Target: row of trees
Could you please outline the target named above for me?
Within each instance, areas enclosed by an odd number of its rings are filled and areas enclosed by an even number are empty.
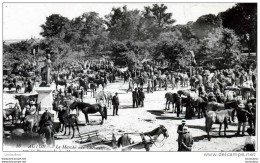
[[[85,60],[90,57],[100,57],[107,54],[117,65],[127,66],[132,66],[141,61],[149,59],[164,60],[170,62],[173,68],[184,67],[190,64],[191,57],[187,52],[194,51],[197,64],[204,66],[209,65],[217,67],[232,67],[239,63],[241,50],[246,48],[250,51],[256,51],[256,43],[257,5],[253,3],[247,4],[240,3],[226,11],[222,12],[217,15],[208,14],[200,17],[194,22],[189,22],[184,25],[173,25],[177,21],[172,17],[172,13],[167,13],[167,7],[163,4],[155,4],[151,6],[145,6],[143,10],[130,10],[125,6],[121,8],[112,8],[111,12],[103,18],[99,17],[98,13],[94,12],[88,12],[71,20],[58,14],[53,14],[46,18],[46,22],[42,26],[42,32],[40,33],[44,38],[36,43],[28,40],[24,42],[7,45],[4,45],[4,58],[20,58],[20,55],[27,55],[35,45],[39,47],[38,56],[45,54],[45,49],[51,48],[53,53],[53,60],[56,64],[63,62],[80,61]]]

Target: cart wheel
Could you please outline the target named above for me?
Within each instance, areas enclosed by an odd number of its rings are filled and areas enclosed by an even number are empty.
[[[107,150],[111,151],[114,149],[109,146],[105,145],[98,145],[94,147],[94,149],[101,150]]]

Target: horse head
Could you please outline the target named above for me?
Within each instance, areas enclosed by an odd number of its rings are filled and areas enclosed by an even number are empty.
[[[76,108],[78,102],[75,100],[74,102],[69,105],[71,106],[69,106],[71,110],[77,109]]]
[[[160,135],[162,133],[164,137],[164,138],[168,138],[169,136],[168,132],[164,125],[160,125],[160,127],[159,127],[161,132]]]

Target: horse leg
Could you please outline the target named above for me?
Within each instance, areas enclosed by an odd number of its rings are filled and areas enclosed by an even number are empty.
[[[69,124],[69,136],[70,134],[71,124]]]
[[[67,125],[65,124],[64,123],[65,129],[64,135],[66,135],[66,130],[67,132],[66,128],[67,130]]]
[[[73,133],[71,139],[75,138],[74,137],[74,131],[75,133],[74,125],[72,123],[72,127]]]
[[[221,134],[220,131],[221,133],[222,124],[223,123],[220,123],[219,130],[219,136],[221,136]]]
[[[196,106],[198,114],[198,119],[200,119],[200,116],[201,112],[200,114],[201,110],[199,106]]]
[[[86,124],[86,126],[89,122],[88,118],[88,114],[87,113],[83,113],[85,114]]]
[[[105,118],[104,111],[100,111],[100,112],[102,119],[101,123],[99,124],[103,125],[103,122]]]
[[[166,102],[165,111],[167,110],[167,106],[168,100],[166,98]]]
[[[224,125],[224,135],[226,138],[226,130],[228,127],[227,120],[225,120]]]

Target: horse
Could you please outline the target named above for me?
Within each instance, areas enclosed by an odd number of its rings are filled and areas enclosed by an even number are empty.
[[[95,83],[97,86],[98,89],[99,85],[101,85],[103,90],[104,90],[105,85],[104,80],[100,79],[92,78],[94,77],[89,77],[89,81]]]
[[[97,88],[97,87],[96,83],[90,83],[91,96],[92,95],[94,97],[95,92]]]
[[[137,85],[137,88],[140,84],[142,88],[144,83],[144,78],[142,77],[136,77],[132,78],[133,89],[135,84]]]
[[[170,103],[172,103],[173,109],[174,107],[174,102],[173,93],[169,92],[168,92],[165,94],[166,102],[165,110],[169,110]],[[168,103],[168,107],[167,109],[167,105]]]
[[[219,129],[219,136],[221,135],[220,133],[222,125],[223,123],[224,125],[224,136],[226,136],[226,130],[228,127],[228,122],[231,116],[232,112],[233,109],[229,109],[225,110],[213,111],[208,111],[206,115],[205,123],[205,127],[207,134],[209,142],[211,139],[211,137],[209,133],[211,129],[213,124],[216,123],[216,124],[220,124]]]
[[[206,112],[211,111],[216,111],[225,110],[225,105],[221,103],[213,102],[208,102],[207,106],[206,107]]]
[[[3,109],[3,115],[4,119],[7,119],[10,115],[12,118],[12,124],[14,124],[14,120],[16,124],[17,122],[20,117],[21,110],[19,105],[18,103],[12,104],[14,103],[11,103],[7,105],[9,105],[9,108]]]
[[[70,129],[72,126],[73,132],[71,139],[74,138],[74,134],[75,130],[74,127],[75,125],[78,131],[78,133],[80,133],[79,130],[78,126],[79,122],[78,117],[74,114],[70,114],[70,109],[66,103],[65,106],[59,106],[59,108],[58,117],[60,122],[59,127],[59,132],[61,127],[62,130],[61,131],[62,133],[65,127],[65,130],[64,135],[66,135],[66,130],[68,126],[69,128],[69,136],[70,134]],[[62,124],[62,128],[61,126]]]
[[[65,86],[66,89],[67,87],[67,81],[65,80],[61,80],[55,79],[56,89],[57,90],[58,89],[58,85]]]
[[[192,93],[188,90],[179,90],[176,92],[180,95],[179,96],[183,95],[186,96],[190,96],[190,93]]]
[[[135,149],[141,149],[145,148],[146,151],[148,151],[150,150],[150,146],[155,143],[160,135],[163,134],[164,138],[164,139],[169,137],[167,130],[164,125],[160,125],[160,126],[149,132],[141,133],[126,133],[121,136],[118,140],[118,144],[117,142],[118,147],[122,146],[123,148],[122,152],[123,151],[129,151],[134,148]],[[134,142],[132,136],[131,138],[130,134],[135,134],[140,135],[141,139],[141,142],[137,143]],[[150,140],[150,142],[147,142],[145,138],[146,135]]]
[[[101,91],[97,93],[94,95],[94,99],[95,98],[97,103],[99,103],[104,100],[107,101],[107,99],[105,91]]]
[[[105,106],[103,107],[99,104],[94,104],[92,105],[88,103],[74,101],[70,106],[71,107],[69,108],[73,110],[77,108],[82,111],[85,116],[86,122],[86,124],[89,123],[88,116],[88,114],[93,114],[99,112],[101,114],[102,120],[100,124],[102,125],[105,118],[107,121],[107,107]]]
[[[198,114],[198,119],[200,119],[200,115],[202,118],[204,114],[204,117],[206,117],[206,107],[208,103],[208,99],[206,98],[199,97],[195,99],[194,102],[194,106]]]

